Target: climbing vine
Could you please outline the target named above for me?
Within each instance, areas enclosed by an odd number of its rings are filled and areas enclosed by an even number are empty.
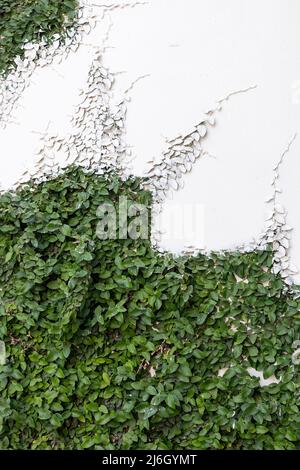
[[[155,251],[156,235],[151,239],[102,240],[97,237],[98,207],[105,202],[117,204],[120,196],[145,205],[149,212],[149,222],[168,191],[183,186],[182,174],[190,171],[196,159],[205,154],[202,146],[208,127],[214,125],[215,108],[187,134],[170,141],[161,161],[153,163],[145,179],[126,179],[120,166],[126,152],[122,131],[125,117],[125,101],[113,113],[107,104],[114,78],[102,67],[100,50],[91,67],[87,88],[74,118],[76,133],[67,138],[49,137],[40,153],[34,183],[31,172],[17,190],[0,194],[0,449],[300,449],[299,386],[300,304],[296,288],[288,288],[286,266],[287,228],[282,208],[274,201],[274,209],[263,250],[176,257]],[[78,30],[73,30],[69,38],[76,50],[80,42],[80,34],[90,31],[92,18],[87,19],[75,0],[2,0],[0,7],[0,73],[6,76],[17,66],[18,70],[2,83],[8,109],[0,119],[5,123],[15,100],[17,86],[24,88],[23,73],[29,73],[33,59],[47,65],[55,53],[43,45],[52,44],[57,51],[78,16]],[[66,154],[65,171],[52,161],[50,179],[48,148]],[[70,160],[92,170],[69,166]],[[281,249],[275,256],[277,263],[274,269],[275,243]],[[218,109],[232,94],[218,102]]]
[[[23,46],[27,43],[37,43],[43,39],[51,44],[56,33],[62,39],[68,28],[73,26],[76,16],[77,0],[1,0],[0,9],[0,36],[1,40],[0,53],[0,73],[7,73],[14,65],[15,58],[19,56],[22,58],[24,54]]]
[[[293,359],[300,335],[299,301],[293,292],[288,292],[280,276],[272,273],[273,254],[269,249],[247,253],[213,253],[209,256],[177,257],[156,252],[148,240],[101,240],[96,236],[97,208],[103,202],[117,202],[120,195],[151,208],[151,194],[141,188],[140,179],[121,180],[118,176],[96,176],[86,170],[72,167],[57,177],[37,185],[30,183],[17,191],[3,193],[0,198],[0,356],[0,448],[6,449],[298,449],[300,445],[299,390],[299,367]],[[259,379],[252,376],[250,370],[263,371],[264,379],[273,378],[267,386],[262,387]]]

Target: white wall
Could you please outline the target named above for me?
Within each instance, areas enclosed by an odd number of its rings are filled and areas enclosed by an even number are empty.
[[[228,93],[256,85],[257,89],[231,97],[217,117],[217,122],[205,141],[206,149],[216,158],[206,157],[200,159],[185,179],[185,187],[174,194],[173,203],[182,205],[189,203],[201,205],[204,213],[204,225],[199,228],[200,245],[209,249],[232,249],[257,237],[263,229],[268,209],[266,202],[271,190],[272,170],[294,133],[299,130],[299,135],[285,159],[281,170],[282,201],[288,212],[288,223],[294,227],[291,252],[292,261],[300,267],[300,214],[298,208],[300,197],[298,178],[300,171],[300,28],[300,2],[295,0],[159,0],[150,0],[146,4],[113,9],[101,19],[103,9],[95,7],[99,21],[94,31],[84,39],[84,44],[64,62],[35,71],[30,85],[22,95],[19,109],[15,109],[14,120],[18,123],[9,125],[0,134],[1,149],[0,180],[4,187],[9,187],[32,160],[35,147],[39,144],[40,135],[51,121],[50,128],[63,135],[69,128],[73,107],[77,102],[79,89],[84,86],[89,66],[95,53],[95,46],[100,46],[107,35],[102,61],[116,76],[115,96],[118,100],[137,77],[149,75],[136,83],[130,92],[131,100],[128,106],[127,139],[135,157],[133,166],[135,174],[144,175],[149,158],[161,156],[165,140],[184,132],[198,122],[206,109]],[[178,253],[188,240],[171,241],[170,233],[163,236],[162,245]],[[113,1],[93,0],[93,4],[113,4]],[[117,4],[136,3],[128,0]],[[178,215],[177,224],[183,223]]]

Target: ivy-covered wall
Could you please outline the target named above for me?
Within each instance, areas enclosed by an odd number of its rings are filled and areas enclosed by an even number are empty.
[[[1,39],[0,54],[0,74],[7,73],[14,65],[14,59],[18,56],[23,57],[24,53],[23,46],[27,43],[37,43],[43,39],[47,42],[51,43],[55,34],[59,34],[61,40],[69,27],[72,26],[76,16],[76,8],[78,4],[77,0],[1,0],[0,9],[0,35]]]
[[[215,114],[235,92],[229,94],[186,134],[181,134],[169,141],[160,161],[152,161],[146,178],[130,178],[126,160],[129,148],[124,142],[127,92],[115,108],[110,101],[114,78],[102,64],[103,44],[97,49],[88,74],[87,85],[72,118],[72,132],[67,135],[44,135],[34,171],[28,171],[14,189],[0,194],[0,449],[300,449],[299,387],[300,304],[298,288],[287,283],[291,274],[287,254],[289,243],[285,214],[277,202],[279,169],[295,138],[281,155],[274,172],[271,219],[262,244],[247,252],[218,252],[177,257],[156,250],[157,234],[150,239],[101,240],[97,235],[98,208],[103,202],[117,204],[121,195],[148,208],[150,231],[152,219],[171,190],[177,191],[182,186],[183,174],[190,172],[197,159],[205,155],[203,140],[215,122]],[[3,41],[0,48],[1,98],[8,106],[1,105],[0,125],[5,127],[13,113],[17,92],[23,93],[35,66],[51,65],[64,40],[77,51],[82,33],[90,31],[95,21],[85,8],[77,9],[76,1],[21,1],[2,2],[0,8],[0,36]],[[55,159],[60,151],[66,155],[63,166]]]
[[[281,278],[271,273],[272,255],[271,251],[203,255],[176,258],[155,252],[148,240],[101,240],[96,236],[97,208],[103,202],[117,201],[120,195],[126,195],[130,200],[151,206],[151,195],[140,188],[140,180],[121,181],[117,176],[100,177],[74,167],[58,177],[37,186],[29,185],[15,193],[4,193],[0,200],[0,259],[1,305],[0,339],[6,346],[6,361],[0,370],[1,448],[26,449],[298,449],[300,444],[299,394],[299,367],[293,355],[300,336],[299,301],[285,289]],[[264,371],[264,378],[275,376],[277,380],[269,386],[261,387],[258,378],[251,377],[248,368]]]

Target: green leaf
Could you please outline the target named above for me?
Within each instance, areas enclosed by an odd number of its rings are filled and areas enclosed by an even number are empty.
[[[286,438],[290,441],[295,442],[299,440],[299,439],[295,433],[290,430],[287,430],[286,434],[285,435]]]
[[[256,429],[256,433],[259,434],[266,434],[268,432],[268,428],[267,428],[264,426],[257,426]]]
[[[157,413],[157,407],[155,406],[148,406],[150,407],[145,407],[142,412],[143,416],[143,419],[146,420],[148,419]]]
[[[102,375],[103,381],[105,385],[106,386],[110,385],[110,379],[109,375],[105,372],[104,371]]]
[[[146,388],[146,392],[151,395],[156,395],[157,393],[156,388],[153,386],[151,385]]]
[[[5,258],[5,263],[8,263],[12,258],[14,252],[13,249],[9,249],[9,250],[6,255]]]
[[[72,234],[72,228],[69,226],[64,224],[61,229],[61,230],[63,234],[63,235],[67,236],[71,236]]]
[[[176,408],[176,401],[175,397],[171,394],[168,394],[166,398],[166,402],[169,407],[173,409]]]
[[[38,415],[41,420],[46,420],[50,419],[51,415],[49,410],[44,408],[44,409],[42,408],[40,409],[38,409]]]

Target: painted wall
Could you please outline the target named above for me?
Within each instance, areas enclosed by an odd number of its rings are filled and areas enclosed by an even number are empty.
[[[221,111],[216,114],[216,122],[203,141],[206,153],[183,178],[185,185],[163,204],[162,218],[163,222],[162,247],[178,252],[191,242],[207,250],[233,249],[258,237],[262,231],[270,208],[266,202],[272,192],[271,184],[275,167],[295,133],[299,134],[284,157],[280,170],[279,184],[284,192],[278,194],[279,200],[287,210],[287,221],[293,228],[290,252],[292,262],[300,268],[300,186],[298,182],[300,171],[300,59],[299,51],[300,35],[300,4],[298,0],[151,0],[148,2],[93,0],[93,12],[97,20],[95,28],[86,32],[78,49],[70,52],[66,59],[35,69],[13,110],[9,123],[0,132],[1,151],[0,168],[1,187],[9,188],[32,163],[34,154],[41,144],[41,138],[46,132],[63,136],[70,132],[72,115],[79,100],[79,92],[85,85],[90,65],[98,49],[102,49],[103,63],[115,75],[114,98],[116,104],[125,96],[131,99],[127,105],[126,138],[132,153],[132,166],[134,174],[143,175],[149,167],[148,161],[154,158],[160,160],[168,139],[187,133],[201,120],[205,111],[215,106],[216,102],[229,94],[252,87],[248,92],[234,94],[225,102]],[[183,238],[174,240],[174,232],[184,224],[188,227]],[[171,220],[166,217],[175,205],[176,217]]]

